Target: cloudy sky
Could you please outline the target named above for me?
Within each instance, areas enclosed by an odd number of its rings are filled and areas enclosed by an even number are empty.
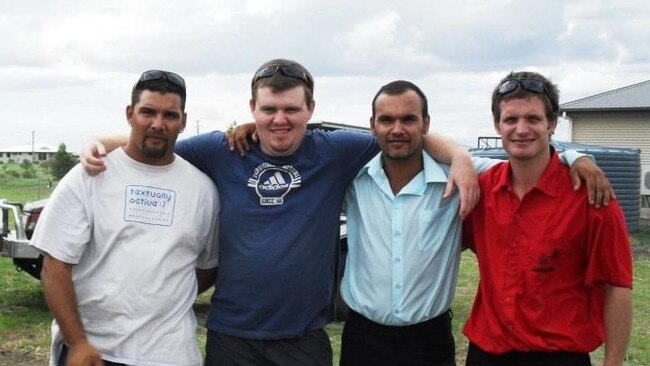
[[[143,70],[155,68],[175,71],[184,76],[188,84],[188,126],[183,136],[225,128],[234,121],[241,122],[252,120],[248,108],[250,77],[259,64],[276,57],[296,59],[315,75],[317,104],[314,119],[367,126],[371,98],[380,86],[393,79],[408,79],[421,86],[429,98],[432,129],[473,147],[478,136],[494,136],[489,108],[490,90],[509,70],[535,70],[552,78],[560,87],[562,103],[650,79],[650,3],[645,0],[617,1],[497,0],[411,1],[407,0],[345,1],[271,0],[94,1],[52,0],[0,0],[0,99],[3,115],[0,132],[0,148],[31,143],[33,130],[37,142],[54,145],[64,142],[74,153],[93,135],[128,133],[124,112],[133,84]]]

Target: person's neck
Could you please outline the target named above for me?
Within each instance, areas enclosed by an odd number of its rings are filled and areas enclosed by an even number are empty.
[[[419,172],[423,170],[423,160],[421,152],[408,159],[393,159],[387,158],[382,155],[382,165],[394,195],[397,195],[403,187],[407,185]]]
[[[551,159],[551,154],[549,152],[531,160],[509,159],[511,170],[511,183],[516,194],[520,199],[535,186],[543,174]]]

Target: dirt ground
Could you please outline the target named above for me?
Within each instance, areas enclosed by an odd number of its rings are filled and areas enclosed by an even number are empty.
[[[48,357],[45,355],[35,355],[35,354],[22,351],[6,350],[0,350],[0,365],[7,366],[42,366],[48,364]]]

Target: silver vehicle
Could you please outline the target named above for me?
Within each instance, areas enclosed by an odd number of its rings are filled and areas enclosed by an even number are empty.
[[[33,233],[36,223],[45,204],[46,200],[42,200],[33,202],[28,202],[24,206],[20,203],[10,202],[4,199],[0,199],[0,256],[7,257],[11,257],[17,269],[26,272],[35,278],[39,280],[43,258],[39,251],[29,245],[29,241]]]

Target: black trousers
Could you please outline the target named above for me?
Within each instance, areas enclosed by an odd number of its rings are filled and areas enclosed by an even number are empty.
[[[451,323],[452,315],[450,309],[440,316],[421,323],[404,326],[388,326],[376,323],[351,310],[343,329],[340,366],[363,366],[367,365],[380,366],[455,366],[455,344],[453,336]]]
[[[554,352],[511,352],[500,355],[491,354],[484,351],[473,343],[469,343],[468,352],[466,362],[466,366],[591,366],[590,357],[588,353]]]
[[[323,329],[310,331],[303,335],[295,338],[263,340],[234,337],[208,330],[206,345],[206,351],[205,366],[332,366],[332,351],[328,335]]]

